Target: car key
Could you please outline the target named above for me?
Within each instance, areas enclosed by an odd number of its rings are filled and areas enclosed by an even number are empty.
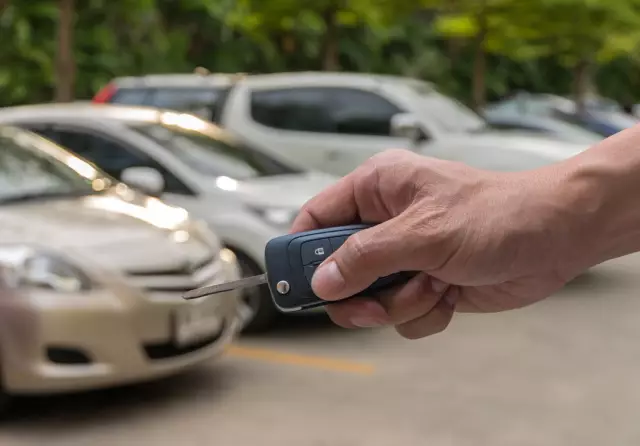
[[[373,226],[366,224],[352,225],[314,230],[280,236],[270,240],[265,247],[265,260],[267,273],[230,282],[196,289],[184,294],[183,299],[193,299],[236,289],[267,284],[275,305],[281,312],[288,313],[326,305],[331,303],[316,296],[311,287],[311,279],[317,267],[346,241],[348,237],[355,233]],[[417,272],[400,272],[380,278],[363,291],[351,297],[366,296],[375,296],[376,292],[405,283]]]

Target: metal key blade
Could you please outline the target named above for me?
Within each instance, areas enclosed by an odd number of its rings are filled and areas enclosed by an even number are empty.
[[[183,299],[188,300],[229,291],[261,285],[267,283],[267,274],[260,275],[249,277],[238,280],[215,285],[199,288],[188,292],[183,295]]]

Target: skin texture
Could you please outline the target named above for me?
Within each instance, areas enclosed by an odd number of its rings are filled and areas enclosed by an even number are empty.
[[[443,331],[449,324],[455,312],[497,312],[524,307],[548,297],[586,269],[609,258],[635,251],[640,244],[638,211],[625,211],[629,206],[615,196],[635,185],[639,191],[640,156],[631,154],[631,140],[638,140],[638,130],[634,129],[605,141],[572,159],[544,168],[525,172],[499,173],[476,169],[463,164],[430,158],[402,150],[391,150],[377,155],[308,202],[295,220],[291,232],[363,222],[380,224],[352,236],[317,269],[311,285],[318,297],[335,302],[325,308],[335,324],[348,328],[391,325],[406,339],[418,339]],[[376,297],[341,300],[366,288],[378,278],[396,271],[421,271],[411,282]]]

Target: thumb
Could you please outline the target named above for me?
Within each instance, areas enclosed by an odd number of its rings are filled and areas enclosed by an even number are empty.
[[[377,279],[403,270],[407,261],[405,247],[411,243],[407,231],[403,231],[401,220],[397,217],[378,225],[361,231],[351,235],[343,245],[321,264],[315,272],[312,279],[312,288],[317,296],[326,300],[337,300],[349,297],[367,288]]]

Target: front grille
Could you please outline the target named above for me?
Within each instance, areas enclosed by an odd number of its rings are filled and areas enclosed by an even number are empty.
[[[186,266],[179,268],[172,268],[148,270],[142,269],[129,271],[128,274],[134,277],[140,277],[162,275],[181,275],[193,273],[203,268],[212,263],[217,259],[213,256],[208,256],[193,262],[190,266]]]
[[[225,324],[223,323],[220,329],[216,334],[191,345],[185,346],[177,346],[172,342],[167,342],[152,344],[144,344],[144,350],[147,356],[151,360],[159,360],[172,358],[192,353],[211,345],[221,338],[225,332]]]
[[[61,365],[84,365],[91,364],[92,360],[89,355],[89,354],[77,348],[58,346],[52,346],[47,346],[46,351],[47,357],[50,362]]]
[[[213,257],[209,256],[194,263],[187,267],[168,269],[128,271],[127,275],[129,284],[150,293],[181,293],[210,284],[216,280],[222,273],[222,265],[219,257]]]

